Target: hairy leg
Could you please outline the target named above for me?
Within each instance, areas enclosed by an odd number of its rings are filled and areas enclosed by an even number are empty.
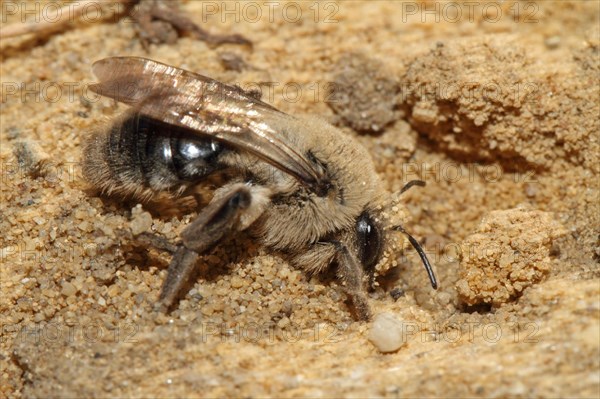
[[[242,230],[258,218],[264,209],[266,201],[260,196],[264,189],[259,187],[252,187],[240,182],[224,187],[218,191],[213,199],[181,234],[182,242],[177,248],[168,269],[168,273],[160,294],[158,306],[159,310],[166,311],[175,301],[182,287],[186,283],[193,271],[198,258],[217,244],[225,237],[237,231]],[[250,214],[252,219],[247,219]]]

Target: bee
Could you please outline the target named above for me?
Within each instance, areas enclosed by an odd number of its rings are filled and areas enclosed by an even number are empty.
[[[385,216],[385,194],[367,149],[321,119],[288,115],[238,87],[224,84],[207,77],[148,59],[135,57],[111,57],[93,63],[93,71],[99,82],[89,86],[93,92],[131,106],[109,129],[100,130],[89,136],[84,149],[84,177],[105,194],[149,198],[161,192],[178,196],[189,195],[200,183],[221,172],[227,177],[208,203],[182,232],[178,244],[165,243],[155,236],[150,242],[173,253],[157,306],[165,312],[172,307],[200,257],[228,237],[245,230],[265,248],[281,255],[293,265],[311,274],[321,273],[333,266],[358,320],[368,320],[371,315],[365,288],[376,270],[386,269],[382,262],[390,262],[391,255],[383,256],[389,235],[397,231],[405,234],[420,255],[433,287],[438,286],[431,266],[419,243],[399,225],[390,225]],[[403,190],[423,181],[408,182]]]

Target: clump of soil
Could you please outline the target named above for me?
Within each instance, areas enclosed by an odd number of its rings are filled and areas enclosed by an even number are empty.
[[[341,57],[334,67],[336,74],[332,82],[331,93],[328,99],[328,104],[341,119],[343,123],[358,132],[379,132],[385,129],[387,125],[399,118],[397,106],[400,86],[398,80],[385,67],[382,63],[361,53],[348,53]]]
[[[599,98],[600,92],[597,83],[598,46],[587,41],[574,63],[547,63],[540,49],[532,49],[521,43],[518,35],[495,35],[451,41],[442,41],[427,55],[417,58],[410,64],[402,82],[404,100],[413,126],[446,151],[462,158],[481,160],[498,160],[508,169],[522,168],[549,169],[558,157],[599,172],[599,167],[590,153],[600,152],[600,142],[596,134],[600,129],[600,121],[597,117],[597,105],[594,101],[584,102],[577,100]],[[579,124],[564,123],[574,118],[582,120]]]
[[[518,208],[504,211],[494,211],[485,217],[475,233],[467,237],[462,244],[462,254],[459,271],[460,277],[457,286],[460,299],[470,306],[486,304],[491,304],[496,307],[519,297],[525,289],[547,277],[551,267],[552,260],[550,256],[553,242],[567,233],[563,226],[549,213]]]

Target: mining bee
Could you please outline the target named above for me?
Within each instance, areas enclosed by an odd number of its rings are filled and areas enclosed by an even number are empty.
[[[111,57],[93,63],[93,71],[99,82],[89,86],[94,92],[131,106],[129,110],[107,129],[99,130],[87,138],[84,153],[84,175],[89,182],[104,193],[145,199],[164,192],[178,196],[191,195],[196,187],[213,175],[223,173],[226,178],[210,201],[181,233],[179,244],[166,244],[158,238],[152,240],[156,246],[171,250],[173,254],[159,299],[159,307],[166,311],[172,306],[200,257],[228,236],[244,230],[259,243],[309,274],[322,273],[332,265],[359,319],[368,320],[371,315],[365,289],[374,273],[388,268],[394,257],[388,248],[395,231],[403,232],[420,255],[434,289],[438,286],[433,271],[419,243],[398,224],[393,224],[390,195],[383,190],[369,154],[357,141],[318,118],[291,116],[260,100],[256,95],[201,75],[151,60],[137,57]],[[423,182],[413,180],[405,188]]]

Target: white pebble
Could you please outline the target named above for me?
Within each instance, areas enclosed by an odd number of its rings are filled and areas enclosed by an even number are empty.
[[[144,212],[136,216],[135,216],[131,223],[131,230],[133,235],[138,235],[149,230],[150,230],[153,221],[151,216],[149,212]]]
[[[376,316],[373,322],[368,338],[377,348],[379,351],[384,353],[397,351],[404,343],[402,331],[402,323],[389,313],[381,313]]]

